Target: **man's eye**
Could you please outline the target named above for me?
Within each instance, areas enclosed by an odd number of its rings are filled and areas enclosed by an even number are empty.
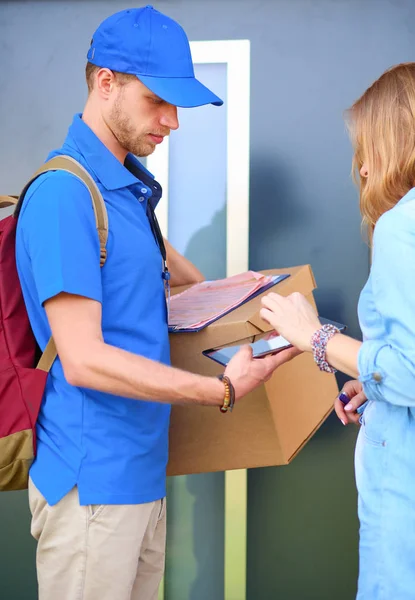
[[[153,103],[158,105],[163,103],[163,100],[159,98],[152,98]]]

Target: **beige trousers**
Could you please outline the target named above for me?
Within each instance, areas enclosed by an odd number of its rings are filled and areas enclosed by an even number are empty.
[[[49,505],[30,479],[29,484],[29,502],[32,515],[31,533],[38,542],[37,553],[37,569],[39,588],[39,600],[157,600],[158,590],[164,571],[166,528],[166,513],[165,500],[139,505],[106,505],[80,506],[77,488],[72,489],[55,507]]]

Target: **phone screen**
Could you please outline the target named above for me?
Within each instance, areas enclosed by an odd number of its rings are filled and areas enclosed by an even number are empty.
[[[271,332],[261,333],[244,340],[240,340],[233,345],[215,348],[204,351],[203,354],[208,357],[224,366],[226,366],[235,354],[238,352],[242,345],[249,344],[252,349],[254,358],[261,358],[269,354],[275,354],[292,346],[286,339],[272,331]],[[342,333],[346,328],[346,326],[328,319],[320,318],[321,324],[334,324]]]

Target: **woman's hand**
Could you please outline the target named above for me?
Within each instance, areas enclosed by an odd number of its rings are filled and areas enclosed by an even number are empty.
[[[350,423],[358,424],[361,415],[357,411],[358,408],[365,403],[367,399],[363,390],[362,383],[357,380],[351,380],[346,383],[339,395],[344,394],[350,399],[346,404],[337,397],[334,403],[335,412],[344,426]]]
[[[311,341],[312,335],[322,327],[315,310],[312,306],[302,294],[297,292],[285,297],[275,293],[270,293],[263,297],[262,302],[263,307],[260,312],[261,317],[275,328],[275,330],[293,345],[303,351],[311,351]]]

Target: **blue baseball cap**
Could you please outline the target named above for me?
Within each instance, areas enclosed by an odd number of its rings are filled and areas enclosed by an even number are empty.
[[[115,71],[134,75],[157,96],[173,105],[180,107],[194,107],[210,104],[221,106],[224,102],[199,81],[195,77],[189,42],[183,28],[173,20],[148,5],[144,8],[126,9],[111,16],[102,22],[94,34],[87,56],[88,61],[94,65]]]

